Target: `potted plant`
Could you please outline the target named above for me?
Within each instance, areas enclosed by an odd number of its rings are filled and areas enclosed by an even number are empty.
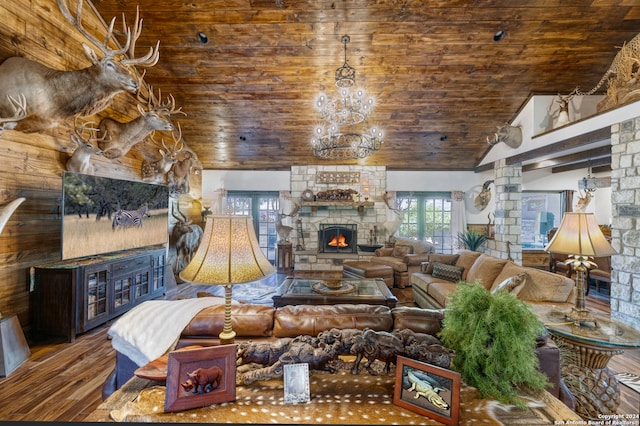
[[[451,368],[460,373],[464,382],[478,389],[480,396],[523,407],[526,403],[518,396],[518,388],[524,387],[536,391],[545,389],[549,384],[548,377],[538,370],[539,361],[535,354],[536,338],[545,332],[544,326],[526,304],[507,291],[488,292],[481,284],[460,282],[460,288],[452,295],[447,307],[439,336],[445,346],[455,351],[455,356],[452,360]]]
[[[464,232],[458,232],[458,239],[463,245],[466,249],[473,251],[477,251],[480,247],[487,239],[485,234],[477,232],[475,229],[468,229]]]

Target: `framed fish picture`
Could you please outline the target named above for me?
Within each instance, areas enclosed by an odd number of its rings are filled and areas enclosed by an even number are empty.
[[[460,395],[461,377],[459,373],[436,366],[404,357],[398,355],[396,366],[396,377],[393,400],[394,404],[433,419],[446,425],[458,425],[460,413]]]

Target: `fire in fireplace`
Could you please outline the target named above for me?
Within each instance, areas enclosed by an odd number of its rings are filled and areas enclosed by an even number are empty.
[[[339,224],[337,225],[321,224],[318,233],[318,251],[321,253],[357,253],[357,225],[353,224]]]

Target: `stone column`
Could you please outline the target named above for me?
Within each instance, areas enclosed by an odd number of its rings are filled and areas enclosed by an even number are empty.
[[[612,256],[611,293],[610,297],[611,317],[640,330],[640,278],[640,201],[640,118],[636,118],[616,124],[611,127],[612,160],[611,162],[612,170],[611,194],[612,200],[612,245],[619,254]]]
[[[489,240],[487,246],[487,254],[498,258],[505,259],[511,258],[515,263],[522,264],[521,229],[521,200],[522,168],[521,163],[507,166],[505,158],[495,162],[494,170],[495,174],[494,182],[496,199],[495,206],[495,240]]]

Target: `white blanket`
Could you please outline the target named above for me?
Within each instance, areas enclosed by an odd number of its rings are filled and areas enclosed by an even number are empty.
[[[224,304],[224,298],[216,297],[202,297],[182,300],[156,300],[146,301],[122,315],[109,329],[108,333],[112,340],[112,347],[129,358],[139,366],[145,365],[151,361],[158,358],[174,348],[182,331],[195,315],[205,308],[214,305]]]

